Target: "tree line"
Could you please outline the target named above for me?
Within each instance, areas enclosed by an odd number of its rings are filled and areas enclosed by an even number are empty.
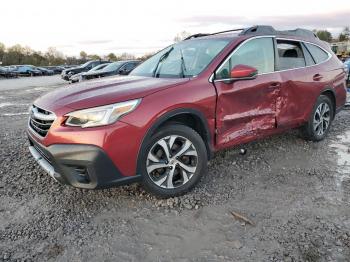
[[[27,46],[22,46],[18,44],[13,46],[7,47],[2,43],[0,41],[0,61],[2,66],[11,65],[20,65],[25,64],[37,66],[45,66],[52,65],[50,66],[61,65],[75,65],[84,63],[89,60],[101,60],[116,61],[130,59],[134,59],[145,60],[153,54],[147,54],[141,57],[136,58],[133,54],[125,53],[120,54],[122,55],[117,55],[113,53],[108,53],[110,54],[104,56],[100,56],[95,54],[88,54],[84,51],[81,51],[79,57],[71,56],[66,56],[55,48],[50,46],[46,52],[37,51]]]
[[[333,37],[332,33],[327,30],[312,30],[315,32],[318,37],[318,38],[322,40],[330,43],[333,42],[339,42],[348,41],[350,38],[350,31],[348,26],[346,26],[339,35],[338,37]]]
[[[144,56],[136,58],[134,54],[125,53],[118,55],[111,53],[105,56],[101,56],[94,54],[88,54],[84,51],[81,51],[79,57],[71,56],[66,56],[53,47],[49,47],[46,52],[37,51],[27,46],[22,46],[18,44],[13,46],[7,47],[2,43],[0,41],[0,62],[4,65],[13,65],[28,64],[37,66],[58,65],[64,65],[62,64],[72,65],[81,64],[89,60],[99,60],[101,59],[111,61],[116,61],[130,59],[138,59],[143,61],[150,57],[154,53],[145,54]],[[343,30],[338,37],[333,37],[332,33],[327,30],[313,30],[321,40],[329,42],[337,42],[348,41],[350,38],[350,31],[348,26],[343,28]],[[174,42],[178,42],[189,36],[190,33],[183,31],[175,36]]]

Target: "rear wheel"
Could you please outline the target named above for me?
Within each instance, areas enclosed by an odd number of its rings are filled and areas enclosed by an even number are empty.
[[[142,153],[141,160],[141,170],[143,177],[143,185],[145,189],[154,194],[161,197],[171,197],[181,195],[192,189],[199,181],[201,177],[207,170],[207,156],[206,147],[200,135],[192,129],[186,126],[179,124],[172,124],[163,127],[149,140]]]
[[[329,97],[322,94],[317,100],[312,113],[308,122],[302,127],[302,131],[305,139],[314,141],[318,141],[323,140],[329,131],[331,123],[334,117],[334,107],[333,103]]]

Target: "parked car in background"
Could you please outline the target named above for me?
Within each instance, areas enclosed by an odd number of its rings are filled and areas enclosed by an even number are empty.
[[[9,69],[11,68],[5,67],[1,67],[0,65],[0,77],[11,78],[13,78],[18,76],[18,73],[16,71]]]
[[[322,41],[311,31],[300,29],[279,32],[268,26],[255,26],[250,28],[207,34],[197,34],[163,49],[133,70],[129,76],[108,78],[90,83],[83,82],[67,88],[58,89],[37,99],[31,107],[27,131],[30,145],[29,149],[34,158],[49,175],[59,182],[81,188],[90,189],[121,185],[133,182],[141,182],[145,189],[161,197],[171,197],[183,194],[192,189],[206,172],[208,160],[215,152],[295,128],[300,128],[304,138],[315,142],[322,140],[327,136],[336,113],[343,108],[346,100],[345,68],[327,44]]]
[[[91,69],[87,72],[82,72],[71,76],[70,79],[70,83],[75,83],[81,81],[82,77],[82,75],[89,72],[93,72],[104,68],[111,63],[104,63],[106,64],[101,64]]]
[[[350,58],[348,58],[344,61],[344,65],[348,75],[348,82],[350,78]]]
[[[67,80],[65,81],[70,81],[70,77],[73,75],[83,72],[86,72],[90,70],[98,65],[102,64],[109,63],[108,61],[96,60],[92,60],[94,61],[89,61],[84,64],[77,67],[69,68],[62,71],[61,75],[62,79]]]
[[[30,76],[40,76],[42,75],[42,71],[31,65],[16,65],[16,70],[19,75]]]
[[[35,68],[39,70],[43,73],[41,74],[47,76],[54,75],[54,71],[53,70],[42,67],[37,67]]]
[[[140,61],[136,60],[129,60],[127,61],[122,61],[114,62],[101,69],[92,71],[91,70],[82,74],[81,77],[81,81],[87,80],[104,77],[116,75],[128,75],[136,66],[140,64]]]
[[[65,68],[61,66],[45,66],[47,67],[43,67],[54,71],[54,74],[61,74],[62,72]]]
[[[346,107],[349,108],[350,106],[350,58],[347,58],[344,62],[344,66],[347,73],[347,98]]]

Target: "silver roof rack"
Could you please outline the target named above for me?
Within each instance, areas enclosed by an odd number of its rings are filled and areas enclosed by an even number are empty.
[[[318,38],[316,34],[310,30],[298,28],[293,30],[283,30],[285,31],[275,30],[272,26],[264,25],[257,25],[252,27],[236,29],[228,30],[212,33],[200,33],[192,35],[184,39],[185,40],[202,37],[215,35],[233,32],[242,31],[238,34],[240,35],[280,35],[297,36],[311,38]]]

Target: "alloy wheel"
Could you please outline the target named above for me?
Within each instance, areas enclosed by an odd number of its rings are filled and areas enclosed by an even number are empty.
[[[152,146],[147,157],[146,169],[149,176],[154,183],[161,188],[172,189],[182,186],[190,180],[196,171],[198,163],[198,155],[197,150],[191,141],[184,137],[176,135],[171,135],[160,139]]]
[[[316,135],[320,136],[324,135],[328,128],[330,123],[331,118],[331,114],[329,105],[326,103],[322,103],[320,104],[319,104],[316,110],[314,115],[313,126],[314,130]]]

